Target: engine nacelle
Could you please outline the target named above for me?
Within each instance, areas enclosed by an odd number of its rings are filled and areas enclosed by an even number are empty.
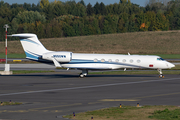
[[[53,57],[59,62],[70,62],[72,59],[72,52],[48,52],[50,53],[46,53],[42,55],[42,58],[48,60],[52,60],[52,56]]]

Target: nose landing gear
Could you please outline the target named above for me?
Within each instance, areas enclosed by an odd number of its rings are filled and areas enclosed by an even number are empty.
[[[157,69],[160,74],[159,73],[159,78],[164,78],[164,76],[162,72],[162,69]]]

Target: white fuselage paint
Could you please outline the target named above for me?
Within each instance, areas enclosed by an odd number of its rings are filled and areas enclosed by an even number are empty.
[[[164,60],[158,60],[159,56],[140,55],[125,55],[107,54],[85,54],[73,53],[72,56],[72,60],[68,63],[61,63],[62,67],[69,68],[89,69],[91,70],[96,69],[107,69],[107,70],[123,68],[141,68],[160,69],[166,69],[174,67],[174,65]]]

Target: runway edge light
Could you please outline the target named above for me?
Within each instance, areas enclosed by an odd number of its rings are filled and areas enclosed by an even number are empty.
[[[137,107],[139,107],[139,103],[137,103]]]
[[[120,108],[122,108],[122,105],[120,103]]]
[[[73,115],[75,119],[75,112],[73,112]]]

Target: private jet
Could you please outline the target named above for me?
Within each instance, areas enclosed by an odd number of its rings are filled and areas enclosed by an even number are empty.
[[[129,68],[138,68],[157,69],[159,73],[159,78],[164,78],[164,76],[162,72],[162,69],[169,69],[173,67],[175,67],[175,65],[165,60],[158,56],[150,55],[133,55],[127,54],[129,55],[109,54],[94,54],[76,53],[65,51],[51,51],[46,49],[38,39],[37,34],[23,33],[21,34],[13,34],[8,36],[15,37],[19,37],[25,53],[26,54],[26,58],[35,61],[43,63],[55,65],[55,67],[60,67],[69,69],[73,68],[75,69],[82,70],[82,72],[79,76],[82,78],[88,75],[88,71],[91,70],[114,70],[122,68],[125,70]]]

